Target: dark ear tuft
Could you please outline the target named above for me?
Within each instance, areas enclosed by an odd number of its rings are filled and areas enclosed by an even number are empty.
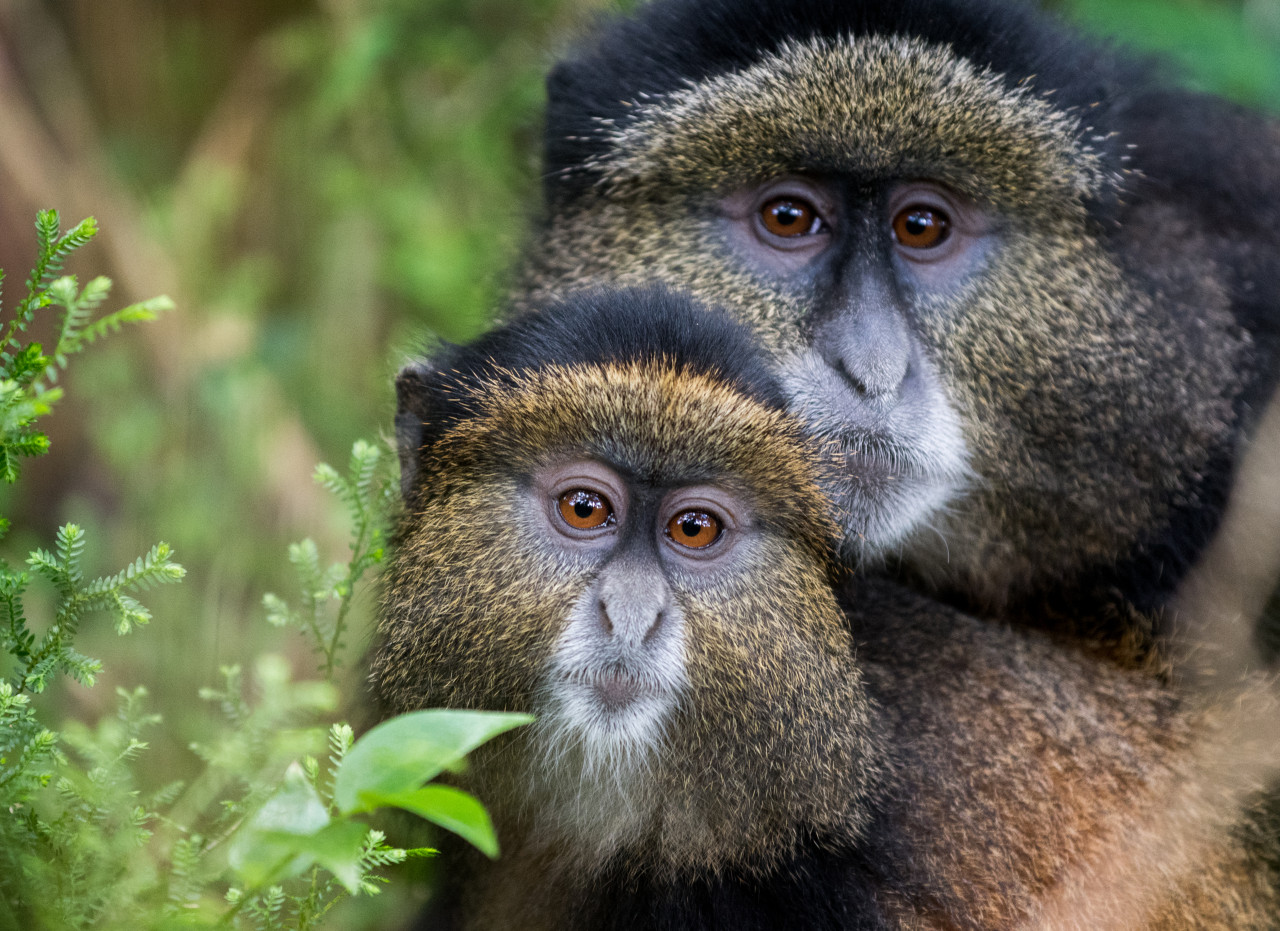
[[[409,363],[400,370],[396,379],[397,408],[395,418],[396,439],[401,470],[401,496],[407,501],[418,476],[422,450],[428,443],[428,425],[433,419],[433,413],[439,408],[433,370],[422,363]]]

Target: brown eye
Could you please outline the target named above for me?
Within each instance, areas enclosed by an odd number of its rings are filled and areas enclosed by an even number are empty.
[[[892,228],[898,242],[907,247],[917,249],[931,249],[945,241],[949,234],[950,220],[945,212],[928,206],[918,204],[909,206],[899,211],[892,220]]]
[[[722,533],[721,522],[714,516],[704,511],[689,510],[679,513],[670,520],[667,526],[667,533],[673,541],[683,546],[696,549],[703,548],[715,542]]]
[[[776,236],[788,238],[817,233],[821,225],[821,220],[815,208],[810,204],[802,199],[787,197],[779,197],[765,203],[760,210],[760,217],[765,229]]]
[[[579,530],[592,530],[613,522],[613,511],[607,500],[599,494],[585,489],[575,489],[560,495],[558,504],[560,515],[569,526]]]

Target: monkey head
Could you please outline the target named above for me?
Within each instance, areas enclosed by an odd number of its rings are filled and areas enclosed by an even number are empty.
[[[776,391],[739,326],[662,291],[592,293],[521,319],[430,364],[406,367],[398,381],[407,507],[387,579],[380,639],[370,661],[374,691],[390,713],[431,705],[535,712],[537,724],[479,758],[473,779],[500,825],[537,818],[529,834],[599,861],[639,844],[672,869],[764,862],[783,854],[802,829],[856,834],[876,765],[867,701],[832,587],[834,522],[815,480],[820,458],[775,402]]]
[[[1275,282],[1280,279],[1280,133],[1197,96],[1153,89],[1148,71],[1086,44],[1022,7],[948,0],[831,4],[817,0],[659,0],[608,26],[556,67],[549,79],[544,205],[516,291],[517,304],[605,282],[659,281],[724,307],[749,325],[768,349],[795,414],[846,458],[827,490],[842,507],[846,550],[853,558],[898,560],[916,577],[985,610],[1062,593],[1118,592],[1143,611],[1160,605],[1216,524],[1249,411],[1268,395],[1274,375]]]

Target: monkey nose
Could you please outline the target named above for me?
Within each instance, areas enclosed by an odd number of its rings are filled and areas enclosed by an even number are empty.
[[[665,612],[660,605],[630,602],[603,598],[598,599],[597,610],[601,628],[609,639],[622,640],[631,645],[644,645],[649,643],[662,628]]]
[[[901,316],[893,307],[873,302],[853,304],[820,327],[815,336],[815,347],[829,366],[839,373],[858,395],[865,398],[890,400],[896,397],[908,373],[911,351],[911,337]]]

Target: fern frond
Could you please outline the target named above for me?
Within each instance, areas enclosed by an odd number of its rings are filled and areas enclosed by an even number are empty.
[[[22,599],[29,577],[25,572],[0,574],[0,611],[3,615],[4,625],[0,630],[7,651],[24,664],[30,661],[36,637],[28,628]]]
[[[156,319],[159,313],[174,307],[172,300],[164,296],[133,304],[90,323],[91,314],[109,293],[112,283],[107,277],[93,278],[77,296],[74,278],[61,278],[50,285],[49,292],[55,302],[66,308],[61,330],[53,356],[54,365],[45,369],[51,382],[56,381],[58,369],[66,369],[69,355],[79,352],[102,337],[118,331],[126,323]]]
[[[34,777],[37,781],[43,778],[43,773],[36,772],[36,765],[42,761],[49,761],[58,757],[57,742],[57,735],[46,729],[41,729],[23,743],[17,757],[0,776],[0,787]]]
[[[78,296],[73,290],[72,295],[77,306],[91,314],[109,296],[112,286],[112,280],[105,276],[97,276],[92,279],[79,291]],[[71,279],[74,283],[75,279],[73,275]]]
[[[328,739],[330,752],[329,761],[329,778],[326,788],[328,800],[332,803],[334,796],[334,783],[338,769],[354,742],[354,732],[350,725],[344,722],[340,722],[332,725],[329,732]]]
[[[97,234],[98,230],[95,217],[88,217],[81,221],[59,239],[54,254],[54,259],[64,259],[72,252],[86,244]]]
[[[45,454],[50,447],[49,438],[45,434],[33,431],[24,431],[6,439],[4,443],[7,451],[15,455],[26,457],[33,457]]]
[[[36,226],[39,248],[39,258],[47,261],[48,257],[52,255],[60,230],[60,220],[58,211],[52,209],[42,210],[37,213]]]
[[[88,305],[79,294],[78,282],[75,276],[63,276],[48,284],[47,292],[52,302],[65,308],[54,352],[55,357],[65,351],[68,344],[75,341],[79,332],[90,318],[94,306],[102,300],[101,295],[93,305]],[[110,281],[99,277],[95,282],[106,281],[109,289]],[[65,360],[59,363],[65,366]]]
[[[326,587],[322,571],[319,564],[319,553],[314,541],[308,538],[288,546],[288,559],[297,571],[303,592],[304,606],[309,610],[313,610],[316,601],[323,598]]]
[[[153,791],[148,798],[148,805],[153,808],[160,809],[167,808],[179,797],[188,784],[183,780],[175,780]]]
[[[156,319],[160,313],[171,310],[175,307],[175,303],[167,296],[161,296],[136,303],[104,316],[85,328],[80,335],[81,345],[88,345],[111,333],[118,332],[123,324]]]
[[[149,552],[115,575],[97,578],[82,590],[85,599],[99,599],[122,591],[143,591],[151,589],[158,585],[180,581],[185,575],[185,568],[171,560],[174,551],[167,543],[159,542]],[[94,607],[105,607],[107,602],[95,602]]]
[[[118,635],[126,635],[136,626],[144,626],[150,622],[152,616],[149,610],[135,599],[130,596],[116,592],[111,607],[116,617],[115,629]]]
[[[202,885],[198,873],[200,862],[203,855],[204,838],[197,833],[189,837],[181,838],[175,843],[170,856],[168,894],[168,902],[175,910],[184,908],[198,901]]]
[[[69,647],[64,647],[59,653],[58,660],[64,671],[81,684],[87,687],[92,687],[102,670],[102,663]]]
[[[56,537],[58,558],[69,583],[76,585],[83,579],[80,563],[85,544],[85,537],[83,529],[74,523],[67,523],[58,529]]]
[[[37,214],[36,227],[39,246],[37,260],[27,281],[27,294],[16,307],[14,317],[7,326],[0,342],[8,349],[21,349],[17,336],[29,327],[36,311],[48,305],[52,299],[48,292],[48,283],[57,276],[67,256],[97,235],[96,221],[91,217],[82,221],[64,235],[59,236],[60,224],[58,213],[54,210],[42,210]]]
[[[19,306],[19,313],[33,308],[34,304],[42,300],[47,303],[44,291],[47,283],[57,275],[67,257],[73,252],[91,240],[98,232],[96,221],[92,216],[83,220],[65,234],[59,236],[60,220],[56,210],[43,210],[38,213],[36,225],[39,248],[37,261],[27,281],[28,295]]]
[[[50,361],[43,354],[42,345],[38,343],[31,343],[12,354],[5,353],[0,368],[0,378],[12,380],[20,386],[28,384],[41,374]]]
[[[28,294],[23,303],[19,305],[20,313],[38,293],[50,263],[53,259],[60,230],[59,216],[57,210],[42,210],[37,213],[36,225],[38,248],[37,261],[30,274],[27,282]]]
[[[278,627],[294,626],[298,623],[297,615],[291,610],[286,602],[278,596],[272,593],[266,593],[263,597],[263,605],[267,615],[267,621],[272,625]]]
[[[77,249],[86,244],[98,233],[96,221],[92,216],[83,220],[70,230],[65,233],[49,246],[42,242],[41,257],[48,255],[36,286],[41,287],[52,281],[59,273],[67,257]],[[55,229],[57,219],[55,214]]]
[[[361,855],[361,865],[366,872],[379,867],[397,864],[403,862],[408,858],[409,852],[403,849],[390,847],[385,844],[385,833],[376,829],[370,829],[365,841],[365,845]]]
[[[21,684],[23,690],[35,693],[41,693],[46,688],[51,677],[57,671],[58,661],[58,655],[49,654],[43,656],[30,665],[23,677]]]
[[[73,588],[66,575],[63,565],[55,555],[41,548],[30,551],[26,564],[36,573],[52,583],[65,600],[73,596]]]
[[[349,482],[332,467],[325,463],[319,463],[313,473],[313,480],[337,497],[344,505],[350,511],[358,508],[354,490]]]
[[[349,471],[352,476],[357,505],[362,514],[366,511],[370,496],[370,492],[381,458],[382,453],[379,447],[364,440],[358,440],[353,445]],[[356,519],[362,515],[353,513],[352,518]]]

